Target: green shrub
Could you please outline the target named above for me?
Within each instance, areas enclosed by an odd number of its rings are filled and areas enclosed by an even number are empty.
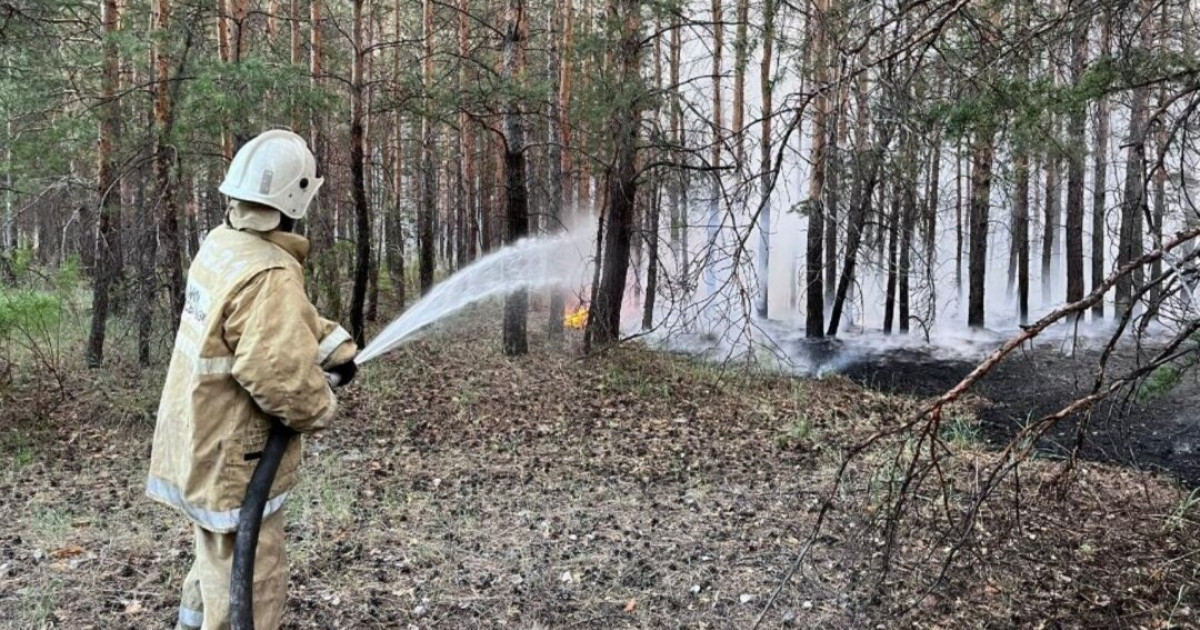
[[[0,290],[0,339],[7,340],[18,334],[41,337],[45,332],[56,328],[64,316],[65,308],[63,299],[56,295],[40,291],[25,289],[26,290],[6,291]]]
[[[1179,384],[1183,371],[1178,365],[1159,365],[1147,378],[1138,392],[1139,401],[1144,403],[1167,394]]]

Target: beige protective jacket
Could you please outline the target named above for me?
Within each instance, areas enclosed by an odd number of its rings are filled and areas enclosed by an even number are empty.
[[[357,351],[348,333],[338,325],[320,317],[304,291],[302,264],[310,246],[306,238],[291,233],[242,231],[224,225],[209,233],[190,268],[184,310],[158,411],[147,489],[149,497],[179,509],[201,528],[218,533],[236,531],[245,490],[265,444],[273,415],[301,433],[323,429],[336,411],[336,399],[321,369],[351,360]],[[302,439],[293,439],[282,461],[264,515],[278,511],[297,481]]]

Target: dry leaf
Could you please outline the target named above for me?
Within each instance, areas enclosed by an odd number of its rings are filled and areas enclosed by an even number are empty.
[[[85,551],[81,546],[70,546],[55,550],[50,553],[50,556],[60,559],[77,556],[83,554]]]

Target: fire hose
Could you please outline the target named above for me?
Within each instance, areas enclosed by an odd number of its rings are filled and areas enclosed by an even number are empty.
[[[230,590],[230,611],[233,630],[254,630],[253,595],[254,568],[258,542],[265,507],[283,456],[296,432],[277,418],[272,418],[272,426],[260,458],[248,485],[240,512],[233,553]],[[340,380],[336,375],[326,374],[331,386],[336,387],[340,385]]]

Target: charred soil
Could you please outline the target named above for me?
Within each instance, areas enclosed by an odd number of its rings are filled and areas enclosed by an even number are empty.
[[[1156,387],[1154,378],[1097,405],[1089,414],[1077,414],[1059,423],[1038,445],[1040,456],[1056,459],[1067,458],[1078,443],[1081,457],[1093,461],[1108,462],[1174,477],[1189,488],[1200,487],[1200,384],[1196,370],[1189,370],[1169,387]],[[993,447],[1004,447],[1026,423],[1040,419],[1091,393],[1102,349],[1084,339],[1077,345],[1068,340],[1036,341],[1011,354],[972,390],[987,400],[977,411],[983,440]],[[925,397],[938,395],[954,387],[976,367],[978,361],[937,356],[929,350],[903,349],[861,355],[841,371],[854,382],[885,392]],[[1156,354],[1153,346],[1134,347],[1121,346],[1109,361],[1107,373],[1114,377],[1130,371]]]

